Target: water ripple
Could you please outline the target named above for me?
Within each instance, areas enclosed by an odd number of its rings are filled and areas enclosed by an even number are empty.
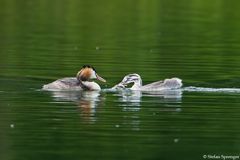
[[[185,87],[182,89],[183,91],[192,92],[214,92],[229,93],[240,93],[240,88],[214,88],[198,87],[191,86],[189,87]]]

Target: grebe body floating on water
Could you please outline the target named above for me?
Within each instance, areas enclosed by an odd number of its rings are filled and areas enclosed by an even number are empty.
[[[181,88],[182,84],[182,80],[178,78],[164,79],[166,80],[154,82],[146,85],[142,85],[142,80],[139,74],[134,73],[132,74],[126,75],[121,82],[113,87],[112,89],[122,89],[126,87],[127,87],[128,84],[133,83],[133,86],[129,89],[133,90],[146,91],[159,91],[169,89],[176,89]]]
[[[45,90],[101,90],[100,86],[95,82],[91,81],[92,79],[96,79],[103,82],[106,82],[106,80],[101,77],[97,74],[95,69],[91,66],[87,65],[84,65],[81,70],[77,73],[76,77],[68,77],[60,79],[57,80],[51,83],[44,85],[42,89]]]

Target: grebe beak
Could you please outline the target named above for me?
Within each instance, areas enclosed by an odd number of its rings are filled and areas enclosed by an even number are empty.
[[[96,75],[96,79],[103,82],[106,82],[106,80],[101,77],[97,74]]]

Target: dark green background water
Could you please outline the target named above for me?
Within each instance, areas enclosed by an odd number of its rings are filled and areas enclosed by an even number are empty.
[[[132,95],[111,92],[89,93],[63,93],[45,92],[38,90],[44,84],[66,76],[74,76],[83,64],[89,64],[94,65],[100,75],[107,80],[107,84],[99,84],[104,88],[109,88],[121,80],[124,75],[136,72],[142,76],[144,84],[166,78],[177,77],[183,79],[184,86],[190,86],[222,88],[240,88],[240,20],[240,1],[214,0],[209,1],[197,0],[168,1],[164,0],[105,0],[101,1],[73,0],[34,0],[0,0],[0,151],[0,160],[95,159],[202,159],[203,155],[240,155],[240,105],[239,93],[213,92],[183,92],[181,98],[166,98],[154,95],[144,94],[140,97]]]

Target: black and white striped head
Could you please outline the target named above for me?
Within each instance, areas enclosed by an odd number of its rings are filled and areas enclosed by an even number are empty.
[[[121,82],[121,85],[122,83],[125,87],[126,86],[131,83],[135,83],[133,84],[136,85],[142,86],[142,81],[140,75],[139,75],[135,73],[131,74],[129,74],[125,76]]]

